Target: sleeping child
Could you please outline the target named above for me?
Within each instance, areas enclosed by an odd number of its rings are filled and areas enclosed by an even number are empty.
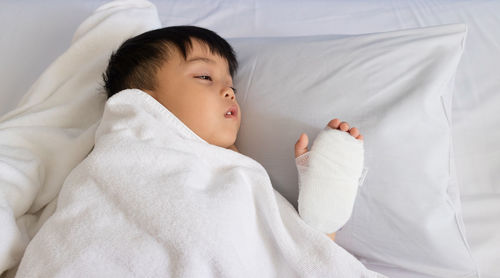
[[[94,150],[67,177],[58,198],[56,211],[47,221],[29,244],[17,273],[20,278],[35,273],[41,277],[70,276],[111,277],[115,276],[168,277],[383,277],[366,268],[354,257],[331,240],[350,217],[363,164],[363,138],[358,129],[336,119],[330,121],[308,150],[308,136],[302,133],[295,146],[295,155],[299,176],[299,212],[273,188],[266,171],[258,162],[240,153],[234,145],[243,115],[236,99],[233,77],[237,69],[237,62],[233,49],[225,40],[210,30],[192,26],[175,26],[150,31],[125,41],[113,55],[103,76],[108,99],[100,124],[96,132]]]
[[[192,26],[179,26],[146,33],[124,43],[120,48],[111,58],[106,72],[104,76],[106,90],[109,97],[127,88],[138,88],[149,94],[171,112],[189,128],[208,143],[224,148],[238,151],[234,144],[240,125],[242,114],[235,96],[236,92],[232,79],[237,69],[237,60],[231,47],[225,40],[209,30]],[[328,127],[349,133],[353,137],[359,140],[364,139],[356,127],[350,128],[349,124],[338,119],[333,119],[328,123]],[[308,137],[304,132],[295,145],[295,158],[307,153]],[[318,201],[321,195],[326,192],[314,191],[311,204]],[[301,201],[300,211],[304,210],[308,213],[308,209]],[[334,230],[330,229],[328,236],[334,239]],[[326,205],[325,210],[335,209]],[[351,204],[346,210],[353,209]]]

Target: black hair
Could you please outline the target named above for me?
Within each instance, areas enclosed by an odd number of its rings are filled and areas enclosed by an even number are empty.
[[[122,90],[132,88],[153,90],[157,87],[156,73],[167,59],[169,54],[168,50],[170,46],[176,47],[187,60],[187,55],[192,48],[192,43],[191,39],[195,39],[207,45],[211,53],[223,57],[228,63],[230,76],[233,77],[237,69],[238,65],[234,51],[228,42],[214,32],[205,28],[183,25],[185,26],[173,26],[152,30],[126,40],[111,56],[106,70],[103,74],[104,88],[107,94],[108,98]]]

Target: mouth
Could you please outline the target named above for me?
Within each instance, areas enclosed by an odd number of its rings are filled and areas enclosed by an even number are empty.
[[[237,105],[233,104],[228,110],[227,109],[224,115],[225,118],[232,118],[236,119],[238,115],[238,109]]]

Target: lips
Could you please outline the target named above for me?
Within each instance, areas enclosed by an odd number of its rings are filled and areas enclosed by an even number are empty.
[[[238,112],[238,108],[236,104],[232,105],[229,109],[227,109],[224,115],[227,118],[237,118]],[[231,114],[226,114],[229,112],[231,112]]]

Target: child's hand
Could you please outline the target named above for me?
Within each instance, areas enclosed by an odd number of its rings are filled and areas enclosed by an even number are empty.
[[[328,126],[333,129],[337,129],[342,131],[349,132],[350,135],[359,140],[363,140],[363,135],[360,134],[359,130],[355,127],[350,128],[349,124],[346,122],[341,122],[339,119],[335,118],[328,123]],[[303,132],[295,145],[295,158],[307,152],[308,150],[307,145],[308,147],[308,138],[307,134],[304,133]]]

